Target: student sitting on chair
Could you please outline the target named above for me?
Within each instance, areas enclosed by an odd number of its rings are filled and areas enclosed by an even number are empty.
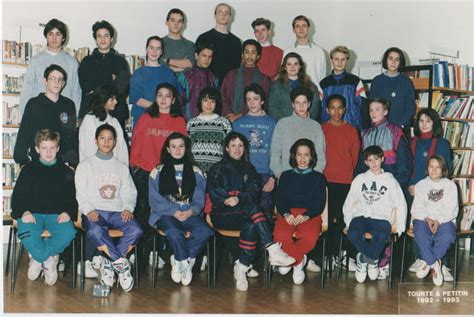
[[[189,138],[178,132],[174,132],[166,139],[161,156],[161,164],[151,171],[149,181],[149,201],[151,208],[151,214],[149,220],[150,226],[164,230],[166,237],[172,246],[173,254],[170,261],[172,266],[171,275],[173,282],[188,286],[192,279],[192,270],[197,257],[213,233],[202,217],[205,199],[206,181],[201,171],[194,163]],[[189,239],[185,238],[186,230],[191,233]]]
[[[25,247],[31,255],[27,277],[31,280],[36,280],[44,271],[45,284],[52,285],[56,283],[58,276],[57,266],[59,261],[59,254],[68,246],[75,236],[75,230],[71,219],[77,219],[77,203],[75,197],[74,174],[73,170],[64,164],[57,154],[59,150],[60,134],[50,129],[42,129],[37,132],[35,137],[36,151],[39,155],[39,159],[34,159],[22,168],[12,194],[12,217],[18,221],[18,236]],[[40,237],[44,230],[50,231],[51,237],[47,239]]]
[[[428,176],[415,185],[415,196],[411,211],[414,233],[414,237],[419,249],[422,261],[419,269],[416,274],[418,278],[425,278],[431,270],[433,281],[436,286],[441,286],[443,282],[443,275],[442,271],[441,260],[444,256],[451,245],[456,239],[456,231],[455,222],[459,210],[457,188],[454,182],[448,179],[448,169],[446,161],[441,155],[434,155],[428,160],[427,171]]]
[[[84,160],[78,165],[75,176],[76,190],[76,195],[82,217],[83,224],[88,236],[95,244],[98,250],[103,252],[104,257],[100,269],[100,275],[101,283],[112,287],[115,281],[115,272],[118,273],[120,285],[126,293],[133,288],[134,281],[130,271],[130,263],[127,256],[139,240],[143,233],[142,229],[133,216],[133,211],[135,207],[137,194],[128,166],[116,158],[113,154],[117,139],[117,132],[114,127],[107,123],[98,127],[95,134],[96,142],[98,149],[95,155]],[[109,235],[109,229],[117,229],[123,232],[123,235],[116,244]]]
[[[358,251],[356,258],[357,268],[355,275],[357,281],[362,284],[368,275],[370,280],[377,280],[379,273],[378,260],[392,231],[392,226],[396,224],[396,231],[400,236],[405,229],[407,209],[403,193],[398,183],[391,173],[385,172],[381,167],[384,160],[383,150],[378,146],[369,146],[363,151],[364,161],[370,170],[358,175],[353,181],[348,195],[343,206],[344,220],[348,227],[348,238]],[[366,232],[372,235],[371,239],[365,239]],[[396,219],[393,218],[396,211]]]

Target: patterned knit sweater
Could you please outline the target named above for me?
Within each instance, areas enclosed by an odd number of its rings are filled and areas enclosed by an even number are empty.
[[[187,125],[188,134],[192,142],[192,151],[196,163],[203,173],[206,173],[213,164],[220,161],[223,155],[223,142],[227,134],[232,131],[232,126],[228,119],[216,114],[208,116],[199,115],[188,122]]]

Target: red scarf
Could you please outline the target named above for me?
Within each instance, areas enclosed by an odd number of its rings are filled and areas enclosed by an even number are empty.
[[[418,137],[414,137],[412,142],[411,145],[411,151],[414,158],[415,156],[416,145],[418,138],[425,139],[430,139],[431,137],[432,141],[428,152],[428,159],[432,157],[434,155],[436,148],[438,140],[438,138],[433,138],[432,136],[432,132],[429,132],[425,133],[420,133],[422,134]]]

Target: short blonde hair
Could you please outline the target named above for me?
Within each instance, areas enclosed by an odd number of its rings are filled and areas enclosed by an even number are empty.
[[[350,53],[349,49],[345,46],[337,46],[331,50],[330,53],[330,58],[332,59],[334,54],[336,53],[340,53],[345,54],[348,60],[350,59]]]
[[[56,141],[56,142],[59,147],[60,143],[60,134],[57,132],[50,129],[40,129],[42,130],[38,130],[35,136],[35,144],[38,148],[40,146],[41,142],[46,141]]]

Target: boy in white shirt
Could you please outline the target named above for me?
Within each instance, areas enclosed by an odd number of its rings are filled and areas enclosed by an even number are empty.
[[[359,283],[363,283],[368,275],[371,280],[377,279],[379,274],[378,260],[392,231],[392,226],[396,226],[396,232],[400,235],[405,230],[407,208],[402,189],[391,173],[383,171],[381,167],[384,159],[383,150],[378,146],[369,146],[363,152],[365,164],[369,167],[368,171],[357,176],[352,183],[349,193],[343,207],[344,220],[348,227],[348,238],[358,251],[356,258],[357,262],[356,279]],[[372,239],[365,239],[365,233],[371,233]],[[396,211],[396,219],[393,218]]]
[[[117,139],[117,133],[114,127],[107,123],[98,127],[96,131],[96,142],[98,149],[96,154],[84,160],[78,165],[75,176],[76,190],[76,196],[79,206],[79,210],[82,214],[82,221],[88,236],[105,256],[100,269],[101,283],[112,287],[115,281],[115,271],[119,276],[119,282],[125,292],[131,291],[134,283],[127,254],[131,251],[143,234],[143,230],[133,216],[136,203],[137,192],[127,165],[112,155]],[[108,233],[109,228],[121,230],[124,234],[115,245]]]

